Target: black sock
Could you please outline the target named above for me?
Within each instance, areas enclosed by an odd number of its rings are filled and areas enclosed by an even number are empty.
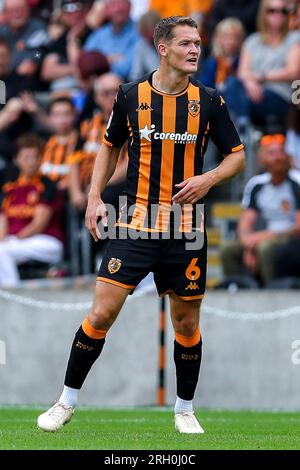
[[[181,346],[175,339],[174,344],[174,359],[176,368],[177,388],[177,396],[184,400],[191,400],[193,399],[198,380],[200,368],[202,352],[202,341],[200,338],[200,341],[197,345],[190,347]]]
[[[79,389],[81,388],[92,366],[99,356],[104,346],[105,338],[101,339],[93,339],[85,334],[81,326],[80,327],[75,336],[72,346],[68,363],[65,379],[65,385],[72,388]]]

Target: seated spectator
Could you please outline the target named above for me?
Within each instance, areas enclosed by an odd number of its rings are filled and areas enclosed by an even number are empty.
[[[206,86],[216,88],[224,94],[226,100],[226,84],[228,77],[236,75],[239,62],[239,56],[242,43],[245,33],[242,23],[237,18],[228,18],[221,21],[216,28],[212,44],[212,55],[205,61],[201,67],[201,82]]]
[[[249,118],[256,124],[262,125],[269,124],[285,124],[285,117],[287,113],[292,92],[291,82],[299,77],[300,69],[300,31],[288,31],[288,21],[289,13],[286,0],[262,0],[258,20],[258,31],[247,38],[242,49],[238,74],[241,82],[237,81],[231,83],[232,87],[231,93],[232,99],[230,103],[227,97],[227,104],[238,118]]]
[[[45,25],[38,19],[34,18],[30,18],[31,13],[29,4],[27,0],[5,0],[5,5],[6,25],[0,26],[0,35],[5,37],[8,41],[12,49],[12,61],[13,69],[17,71],[22,76],[35,76],[38,71],[41,55],[41,49],[47,42],[47,33]]]
[[[111,66],[111,71],[122,77],[125,81],[128,79],[134,59],[134,54],[135,46],[139,38],[135,23],[130,18],[130,0],[108,0],[106,6],[106,13],[109,23],[101,27],[92,33],[88,38],[83,48],[88,51],[99,51],[106,55]]]
[[[267,168],[267,173],[253,177],[247,184],[244,191],[243,204],[245,210],[239,221],[237,233],[238,241],[229,241],[221,248],[221,255],[225,276],[234,276],[252,273],[254,276],[259,276],[265,286],[273,277],[274,271],[274,262],[273,258],[276,245],[287,242],[295,236],[300,235],[300,173],[290,169],[290,159],[284,150],[285,137],[281,134],[263,136],[261,143],[260,153],[262,164]]]
[[[135,46],[134,59],[130,74],[130,80],[136,80],[158,68],[159,64],[159,59],[153,40],[154,29],[160,18],[158,14],[153,11],[149,11],[141,17],[138,23],[138,27],[141,37]]]
[[[1,201],[0,224],[0,287],[16,287],[19,282],[18,264],[31,260],[49,263],[58,263],[63,257],[63,247],[61,225],[61,202],[55,186],[48,178],[39,173],[41,146],[40,139],[34,135],[25,135],[17,141],[17,149],[16,162],[21,174],[18,178],[5,184],[0,195]]]
[[[61,13],[56,18],[56,22],[60,21],[58,26],[62,26],[61,32],[58,36],[51,40],[44,50],[44,58],[41,69],[41,78],[45,81],[50,83],[50,91],[65,89],[70,89],[78,87],[78,82],[75,75],[76,67],[76,62],[77,56],[74,58],[68,45],[68,37],[72,29],[76,27],[79,23],[83,22],[90,8],[90,2],[77,2],[73,0],[62,0],[61,5]]]
[[[286,140],[285,149],[286,153],[292,158],[292,164],[296,169],[300,170],[300,103],[296,105],[291,105],[288,116],[288,128],[286,136]]]
[[[76,117],[75,108],[71,98],[65,97],[60,97],[53,100],[50,105],[49,115],[49,119],[55,132],[50,138],[46,144],[42,157],[41,168],[41,173],[49,177],[52,181],[56,182],[60,190],[65,190],[68,186],[68,178],[70,167],[67,163],[67,158],[75,150],[78,140],[78,132],[75,128],[75,121]]]
[[[73,206],[80,211],[85,210],[87,202],[87,196],[90,185],[94,162],[101,145],[117,92],[121,82],[119,77],[111,73],[106,73],[97,79],[94,86],[95,94],[95,101],[99,108],[92,118],[83,122],[81,126],[81,137],[80,142],[75,152],[69,156],[68,162],[71,166],[69,187],[70,191],[70,201]],[[104,201],[113,204],[123,189],[123,184],[126,176],[127,166],[127,159],[123,151],[119,158],[115,172],[108,184],[105,193],[114,191],[114,201],[110,196],[107,201],[104,194]]]

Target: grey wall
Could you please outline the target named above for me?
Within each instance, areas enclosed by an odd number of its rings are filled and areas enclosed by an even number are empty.
[[[292,342],[300,340],[300,295],[296,292],[240,292],[233,294],[212,291],[208,293],[203,304],[201,327],[203,334],[203,358],[200,383],[197,390],[196,403],[204,407],[235,409],[243,408],[266,409],[300,409],[300,364],[292,363],[292,354],[298,352],[292,349]],[[6,348],[6,365],[0,365],[0,404],[50,404],[60,395],[69,350],[75,332],[87,312],[55,310],[23,305],[14,300],[3,300],[0,293],[0,351],[3,357],[3,340]],[[95,406],[129,406],[154,404],[156,400],[159,313],[158,312],[159,300],[155,294],[146,294],[139,298],[131,297],[124,307],[117,322],[109,333],[103,354],[89,376],[81,395],[81,404]],[[60,303],[89,301],[92,297],[92,288],[82,290],[49,290],[45,289],[17,291],[17,295]],[[167,330],[168,353],[167,382],[167,402],[172,405],[175,395],[174,369],[172,359],[173,331],[168,321]],[[298,306],[297,314],[274,319],[243,318],[243,312],[266,312]],[[231,318],[221,313],[219,309],[231,312],[242,312]]]

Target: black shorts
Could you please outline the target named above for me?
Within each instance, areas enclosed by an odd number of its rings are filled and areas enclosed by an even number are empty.
[[[149,272],[154,272],[154,280],[160,296],[173,292],[184,300],[194,300],[203,298],[205,290],[207,259],[207,245],[206,234],[204,234],[203,248],[187,249],[186,244],[189,240],[183,239],[159,240],[139,238],[135,240],[130,238],[109,240],[98,274],[97,280],[107,282],[133,291],[134,289]]]

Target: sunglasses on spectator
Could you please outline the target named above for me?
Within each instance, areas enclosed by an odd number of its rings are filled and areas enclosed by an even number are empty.
[[[268,8],[267,11],[268,14],[275,14],[275,13],[283,15],[288,15],[289,13],[289,11],[285,8]]]

